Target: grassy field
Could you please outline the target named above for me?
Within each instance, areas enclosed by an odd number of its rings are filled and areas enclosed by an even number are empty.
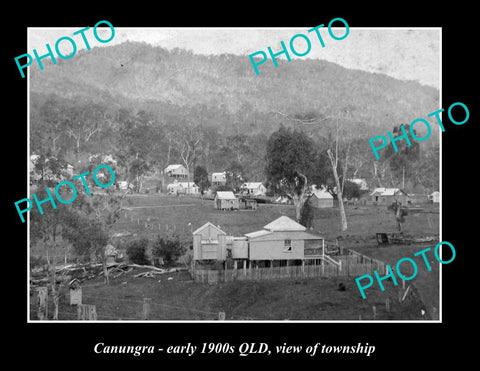
[[[392,320],[396,319],[411,320],[430,319],[421,315],[421,310],[425,308],[416,295],[409,296],[404,302],[399,301],[399,288],[386,282],[386,292],[381,292],[378,287],[368,291],[367,300],[362,299],[352,279],[344,278],[324,278],[304,280],[282,280],[274,282],[255,282],[251,281],[224,283],[213,285],[194,283],[187,272],[179,272],[155,278],[136,278],[132,276],[136,271],[112,280],[107,287],[98,279],[84,284],[83,291],[83,304],[95,304],[99,320],[142,320],[143,298],[151,298],[150,320],[218,320],[218,312],[226,312],[226,320]],[[60,300],[59,320],[76,320],[76,308],[68,305],[69,296],[64,286]],[[339,283],[345,284],[346,291],[338,291]],[[35,318],[35,306],[31,305],[32,318]],[[391,304],[387,312],[387,298]],[[373,308],[375,306],[376,316],[374,319]]]
[[[390,282],[385,282],[386,290],[382,293],[377,283],[366,291],[367,299],[362,299],[353,277],[321,278],[307,280],[264,282],[237,282],[223,283],[213,286],[193,282],[186,271],[156,278],[133,278],[135,271],[112,280],[109,286],[103,286],[101,279],[84,282],[84,304],[96,304],[99,319],[140,319],[143,297],[152,298],[151,320],[210,320],[218,318],[218,312],[223,311],[229,320],[368,320],[373,319],[373,305],[376,309],[376,319],[412,320],[433,318],[434,307],[438,309],[438,265],[431,254],[433,271],[429,272],[420,263],[417,278],[407,282],[413,294],[401,303],[398,296],[404,293],[400,285],[396,287]],[[181,197],[161,195],[132,195],[123,200],[125,209],[114,228],[114,232],[128,232],[132,235],[126,239],[145,237],[152,239],[158,235],[177,233],[186,244],[191,245],[191,232],[208,221],[219,226],[230,235],[239,236],[259,229],[283,214],[294,218],[295,212],[292,205],[259,204],[258,210],[222,211],[213,209],[213,201],[185,196]],[[383,207],[365,206],[348,206],[347,211],[348,229],[345,233],[340,232],[339,213],[337,208],[316,210],[313,231],[322,235],[328,240],[338,239],[340,246],[346,247],[393,265],[402,257],[413,257],[414,253],[428,246],[419,244],[378,246],[375,237],[375,232],[396,232],[396,223],[392,212]],[[404,227],[405,233],[412,236],[426,236],[439,234],[439,222],[438,205],[426,205],[422,212],[408,214]],[[60,319],[75,319],[75,310],[66,304],[68,297],[66,293],[60,303]],[[339,282],[346,286],[346,291],[338,291]],[[404,274],[408,273],[407,264],[401,269]],[[386,310],[387,298],[390,303],[390,312]],[[425,317],[421,313],[421,309],[426,310]]]

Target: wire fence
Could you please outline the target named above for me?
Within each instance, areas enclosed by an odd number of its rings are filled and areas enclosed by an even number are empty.
[[[227,316],[223,310],[209,310],[179,305],[155,302],[148,298],[129,299],[83,294],[81,298],[82,305],[90,306],[94,306],[95,316],[95,320],[105,320],[109,321],[116,320],[120,321],[127,320],[135,321],[142,320],[256,320],[259,318],[238,314]],[[56,319],[61,320],[78,320],[80,315],[79,309],[77,305],[71,305],[69,301],[70,295],[65,294],[65,288],[58,291],[59,298],[57,312],[55,308],[54,300],[47,294],[45,308],[41,309],[41,300],[38,299],[38,293],[34,295],[30,303],[30,316],[31,320],[42,319],[52,320],[56,311],[58,315]],[[39,318],[39,307],[43,314],[43,318]]]

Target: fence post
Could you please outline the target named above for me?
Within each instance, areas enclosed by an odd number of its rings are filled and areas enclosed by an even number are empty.
[[[148,320],[150,315],[151,309],[151,298],[144,298],[143,301],[143,306],[142,319],[144,320]]]
[[[377,316],[376,307],[377,306],[372,306],[373,315],[373,319],[375,320]]]
[[[46,287],[38,287],[37,290],[38,308],[37,315],[39,320],[47,320],[48,318],[48,288]]]
[[[386,298],[385,307],[386,307],[386,311],[389,312],[390,312],[390,299],[388,298]]]
[[[77,306],[77,319],[80,320],[90,320],[97,321],[96,305],[91,305],[81,304]]]
[[[59,298],[59,292],[57,292],[54,290],[52,290],[52,297],[54,306],[54,310],[52,318],[54,320],[58,320],[58,316]]]

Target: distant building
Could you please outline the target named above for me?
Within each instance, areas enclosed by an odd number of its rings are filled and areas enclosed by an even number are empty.
[[[245,194],[255,196],[264,196],[266,193],[266,187],[260,182],[247,182],[243,184],[240,188]]]
[[[358,185],[361,191],[369,190],[369,189],[368,185],[365,179],[359,178],[355,178],[353,179],[346,179],[349,181]]]
[[[212,173],[212,182],[211,182],[213,186],[218,186],[227,184],[226,183],[226,172],[215,172],[217,173]]]
[[[312,195],[310,197],[308,202],[309,202],[312,207],[321,208],[330,208],[334,206],[333,203],[333,197],[327,190],[323,188],[318,189],[314,187],[311,191]]]
[[[180,195],[181,194],[198,195],[199,193],[199,187],[193,182],[180,182],[176,181],[167,185],[167,191],[168,193]]]
[[[231,191],[217,191],[216,194],[214,201],[214,206],[216,209],[223,210],[238,210],[239,208],[239,201]]]
[[[408,196],[407,203],[412,204],[422,204],[427,203],[429,202],[429,198],[427,194],[419,194],[415,193],[417,194],[408,194]]]
[[[440,201],[440,193],[439,191],[435,191],[429,195],[429,198],[430,202],[435,203],[439,203]]]
[[[408,196],[406,192],[397,188],[385,188],[381,187],[379,188],[375,188],[370,194],[370,201],[369,203],[377,205],[390,205],[396,201],[400,202],[403,206],[407,204]]]
[[[171,164],[173,165],[168,165],[164,170],[165,175],[172,178],[177,178],[184,179],[188,178],[188,172],[186,168],[183,165],[179,164]]]
[[[117,182],[119,190],[127,190],[128,188],[132,188],[133,190],[133,184],[123,180],[124,181],[119,181]]]

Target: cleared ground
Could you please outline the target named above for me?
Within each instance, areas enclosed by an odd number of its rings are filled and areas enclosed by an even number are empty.
[[[210,320],[218,318],[218,312],[225,312],[227,320],[372,320],[376,311],[376,319],[405,320],[438,318],[438,264],[431,253],[430,257],[433,270],[429,272],[420,263],[417,278],[407,282],[405,287],[411,286],[410,293],[403,302],[399,300],[404,294],[400,281],[396,288],[392,282],[385,282],[386,289],[383,293],[376,284],[366,291],[367,299],[362,299],[354,281],[355,277],[321,278],[306,280],[267,282],[239,282],[223,283],[213,286],[194,283],[186,272],[151,278],[133,278],[136,271],[112,280],[109,286],[103,286],[101,279],[85,282],[83,303],[96,305],[99,319],[141,319],[143,297],[152,299],[151,320]],[[283,214],[295,218],[294,206],[286,205],[258,204],[258,210],[222,211],[214,209],[212,200],[203,200],[198,198],[157,195],[132,195],[123,200],[125,209],[114,228],[114,232],[128,232],[132,235],[126,238],[145,237],[153,239],[158,235],[178,234],[187,246],[191,245],[191,232],[208,221],[219,226],[230,235],[239,236],[257,230]],[[339,213],[337,208],[316,210],[313,231],[321,234],[329,241],[338,239],[340,246],[346,247],[393,265],[402,257],[413,257],[414,253],[434,244],[391,245],[379,247],[375,238],[375,232],[396,232],[397,227],[393,213],[384,207],[364,206],[347,206],[348,230],[344,233],[340,232]],[[438,235],[439,231],[438,205],[425,205],[423,210],[408,215],[404,224],[405,233],[414,237]],[[60,319],[75,319],[75,309],[67,305],[68,295],[65,288],[64,295],[60,302]],[[345,292],[338,289],[340,282],[346,286]],[[405,275],[409,271],[405,265]]]

